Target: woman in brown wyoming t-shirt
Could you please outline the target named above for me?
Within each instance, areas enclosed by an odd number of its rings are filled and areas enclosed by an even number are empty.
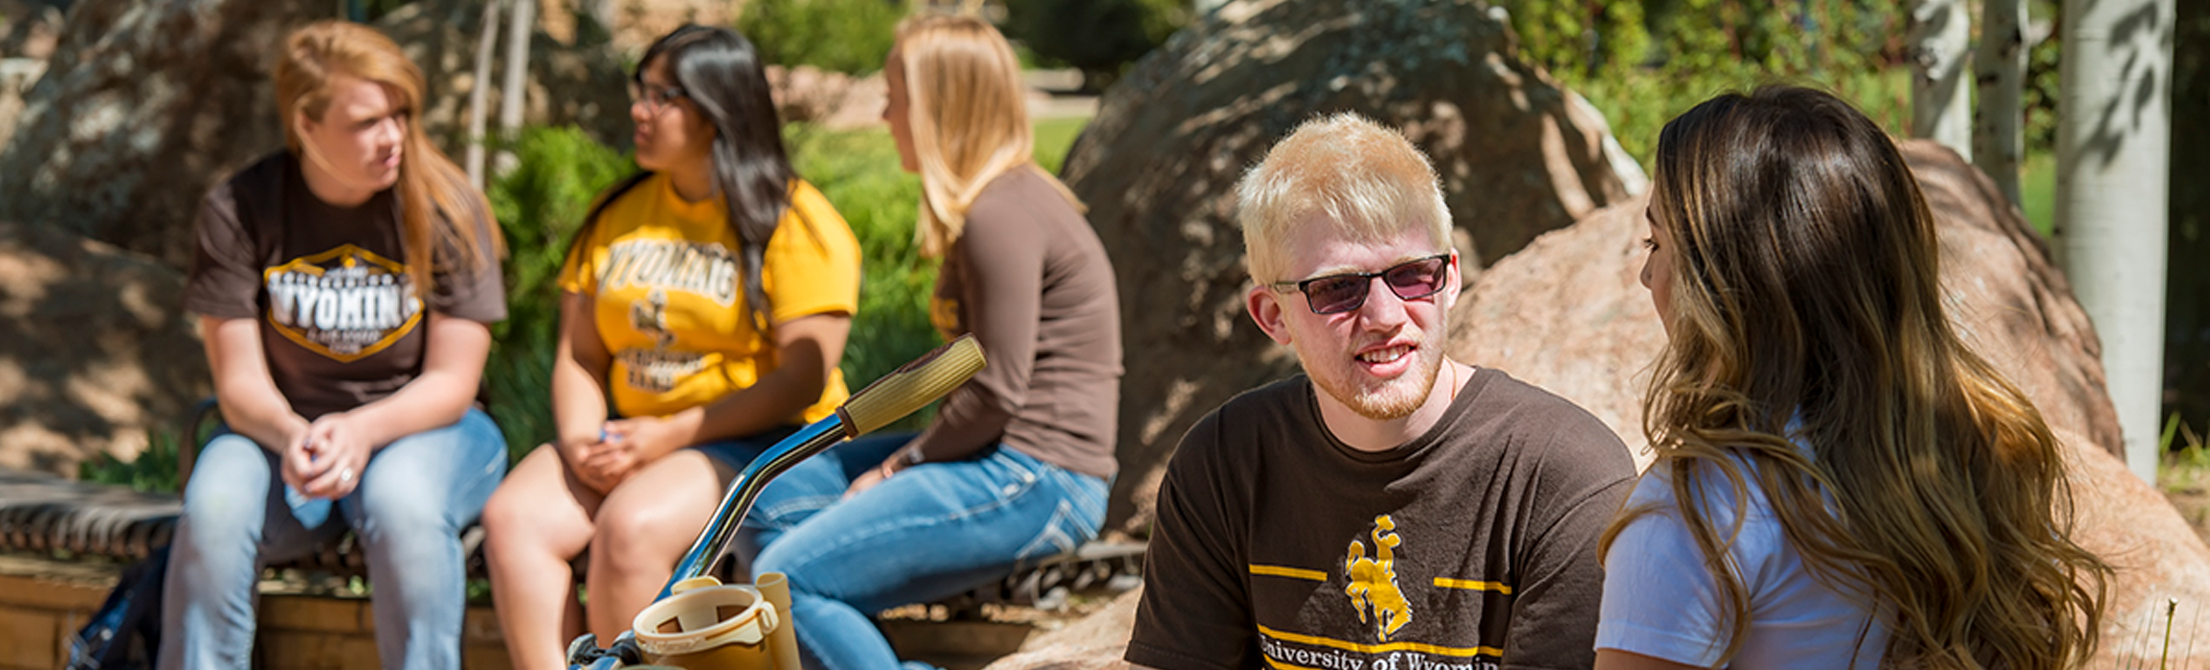
[[[880,607],[945,597],[1007,574],[1018,564],[1065,552],[1094,537],[1102,521],[1108,478],[1115,470],[1112,449],[1121,355],[1114,276],[1101,244],[1066,189],[1031,161],[1030,136],[1016,60],[1003,38],[987,24],[969,17],[926,17],[902,25],[885,69],[889,99],[885,113],[907,170],[920,172],[924,193],[919,225],[925,253],[943,258],[931,315],[946,335],[973,333],[989,358],[985,370],[947,396],[935,421],[921,434],[859,440],[801,465],[768,487],[749,523],[767,527],[754,571],[788,575],[796,634],[816,667],[837,669],[898,667],[897,659],[867,616]]]
[[[473,403],[490,343],[488,324],[506,317],[496,231],[483,198],[413,122],[422,106],[423,76],[389,38],[358,24],[322,21],[291,33],[276,67],[275,86],[288,148],[241,171],[209,192],[198,219],[198,253],[187,287],[186,308],[199,314],[225,426],[200,452],[189,482],[165,580],[160,667],[247,668],[254,637],[254,596],[261,565],[303,555],[350,527],[364,548],[371,577],[378,654],[384,667],[457,668],[465,596],[463,556],[456,533],[474,520],[508,465],[500,429]]]

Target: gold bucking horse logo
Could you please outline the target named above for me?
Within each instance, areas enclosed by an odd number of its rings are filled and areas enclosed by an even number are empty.
[[[1380,515],[1375,518],[1371,534],[1376,547],[1376,557],[1368,558],[1364,543],[1355,539],[1350,542],[1345,563],[1349,583],[1345,590],[1361,623],[1367,622],[1369,607],[1373,613],[1372,622],[1377,626],[1377,640],[1386,642],[1390,635],[1410,622],[1412,613],[1409,603],[1399,588],[1393,568],[1393,551],[1403,540],[1393,532],[1395,526],[1389,515]]]

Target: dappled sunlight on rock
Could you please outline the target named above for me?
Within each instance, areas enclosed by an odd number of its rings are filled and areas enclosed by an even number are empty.
[[[0,183],[0,218],[30,225],[52,226],[159,257],[177,268],[189,263],[192,222],[200,197],[218,178],[282,144],[267,77],[275,45],[290,27],[331,14],[337,7],[327,3],[270,3],[235,0],[185,4],[146,3],[123,0],[81,0],[75,3],[42,79],[27,94],[14,137],[0,157],[0,173],[12,176]]]
[[[1136,610],[1144,589],[1140,587],[1115,597],[1105,608],[1059,630],[1036,636],[1023,644],[1020,652],[992,663],[984,670],[1106,670],[1129,667],[1120,660],[1130,639]]]
[[[192,319],[180,311],[183,276],[153,260],[50,229],[0,224],[0,331],[11,335],[0,339],[0,468],[27,468],[73,477],[80,462],[103,452],[128,461],[146,447],[154,432],[176,430],[190,404],[211,393],[204,355]]]

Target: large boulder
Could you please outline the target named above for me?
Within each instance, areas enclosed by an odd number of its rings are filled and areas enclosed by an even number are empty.
[[[1241,0],[1224,5],[1150,54],[1103,96],[1099,111],[1070,151],[1062,176],[1089,207],[1089,216],[1117,269],[1126,356],[1120,409],[1118,457],[1123,469],[1115,485],[1108,522],[1117,525],[1148,505],[1160,467],[1189,425],[1234,394],[1294,371],[1294,356],[1271,343],[1244,315],[1245,274],[1241,236],[1232,216],[1234,183],[1272,144],[1304,120],[1329,112],[1354,111],[1399,128],[1428,154],[1442,174],[1468,276],[1540,235],[1627,195],[1603,147],[1609,134],[1601,118],[1537,68],[1520,60],[1509,26],[1475,0]]]
[[[2042,241],[1981,173],[1950,151],[1930,142],[1910,141],[1902,147],[1939,222],[1943,278],[1953,319],[1973,345],[2031,398],[2068,449],[2081,542],[2120,568],[2101,655],[2090,667],[2120,667],[2160,658],[2145,630],[2162,631],[2169,597],[2183,604],[2179,620],[2191,622],[2210,600],[2210,552],[2166,500],[2118,461],[2119,430],[2103,381],[2099,341],[2061,273],[2050,264]],[[1573,400],[1609,424],[1647,466],[1640,401],[1665,336],[1638,276],[1644,256],[1638,243],[1647,233],[1640,200],[1601,211],[1569,228],[1545,235],[1483,274],[1452,314],[1452,355],[1459,360],[1500,369]],[[2178,624],[2175,637],[2194,635],[2195,624]]]
[[[181,312],[182,282],[177,272],[154,260],[49,228],[0,223],[0,331],[9,334],[0,338],[0,468],[39,470],[74,478],[80,462],[103,453],[128,461],[146,447],[153,433],[179,430],[187,410],[197,399],[211,395],[206,362],[194,322]]]
[[[44,76],[29,90],[15,133],[0,156],[0,218],[34,226],[50,226],[156,256],[180,269],[190,261],[192,218],[205,191],[214,181],[281,144],[269,82],[274,48],[290,27],[330,15],[339,5],[325,2],[264,2],[256,0],[213,0],[190,3],[148,3],[131,0],[84,0],[72,6]]]
[[[1139,587],[1116,597],[1105,607],[1059,630],[1033,637],[1023,644],[1019,652],[991,663],[985,670],[1116,670],[1129,667],[1121,660],[1131,638],[1137,608],[1144,590]]]
[[[46,61],[28,58],[0,58],[0,147],[4,147],[13,133],[16,121],[24,109],[23,95],[45,71]]]
[[[185,268],[192,254],[192,222],[199,200],[213,183],[283,144],[270,82],[278,47],[291,28],[332,15],[339,3],[220,0],[192,3],[146,3],[133,0],[84,0],[72,5],[55,53],[39,82],[28,91],[14,135],[1,152],[0,217],[30,225],[47,225],[160,258],[173,267]],[[605,142],[624,147],[628,137],[626,86],[620,63],[604,45],[604,32],[583,31],[583,46],[555,42],[539,31],[532,43],[528,124],[579,124]],[[470,86],[481,4],[454,0],[424,0],[396,10],[378,22],[422,66],[431,85],[421,120],[445,150],[457,158],[464,146],[467,94]]]

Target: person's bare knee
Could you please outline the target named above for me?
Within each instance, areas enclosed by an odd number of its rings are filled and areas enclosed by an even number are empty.
[[[542,445],[527,455],[489,499],[480,520],[486,532],[485,547],[487,559],[497,561],[520,553],[545,551],[572,556],[588,543],[590,536],[589,500],[579,500],[579,490],[567,485],[565,467],[551,445]]]
[[[700,452],[685,450],[656,461],[617,488],[602,505],[597,520],[597,532],[592,545],[595,565],[602,550],[608,565],[616,569],[655,567],[664,570],[692,543],[711,514],[721,483],[720,469],[711,459]]]

